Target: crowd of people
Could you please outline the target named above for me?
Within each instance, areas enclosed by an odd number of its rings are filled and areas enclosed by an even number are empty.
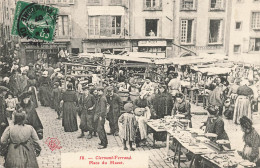
[[[75,77],[70,77],[64,78],[64,71],[62,63],[45,67],[38,64],[25,66],[19,66],[16,62],[11,67],[9,75],[3,76],[0,88],[0,118],[1,154],[6,158],[5,167],[37,167],[36,156],[40,155],[40,147],[38,141],[43,138],[43,126],[37,112],[37,106],[49,107],[57,111],[57,119],[62,119],[62,126],[65,132],[74,132],[80,130],[80,134],[78,138],[83,138],[88,131],[87,140],[99,136],[100,142],[97,149],[105,149],[109,144],[105,127],[105,123],[108,119],[110,130],[109,135],[120,136],[123,140],[124,150],[128,150],[126,143],[128,140],[131,152],[135,150],[133,146],[134,142],[138,148],[142,145],[147,145],[148,132],[147,123],[148,119],[160,119],[172,115],[181,115],[189,121],[189,127],[192,127],[191,102],[187,99],[189,92],[184,92],[185,88],[182,82],[191,78],[191,72],[187,73],[187,68],[184,72],[176,70],[167,72],[166,78],[155,83],[151,78],[142,76],[129,72],[129,78],[123,78],[125,72],[119,70],[120,82],[108,79],[104,81],[91,80],[83,87],[79,79]],[[217,139],[229,139],[224,126],[223,116],[236,124],[240,124],[245,134],[243,138],[245,143],[245,149],[239,153],[245,158],[258,163],[260,140],[259,134],[252,128],[252,115],[253,111],[257,111],[258,97],[258,90],[260,90],[259,76],[257,71],[252,68],[246,69],[238,66],[231,72],[227,78],[217,76],[204,78],[204,92],[208,92],[208,119],[203,126],[206,126],[205,132],[214,133],[218,135]],[[153,138],[158,141],[166,139],[166,133],[154,133]],[[127,92],[136,97],[130,100],[129,99],[123,101],[120,92]],[[202,85],[198,79],[196,85]],[[76,120],[79,115],[80,123]],[[24,154],[16,159],[20,153]]]

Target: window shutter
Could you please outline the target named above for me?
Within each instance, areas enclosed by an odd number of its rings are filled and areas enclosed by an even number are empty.
[[[195,19],[194,18],[192,26],[193,36],[193,44],[196,45],[196,38],[197,24],[197,20]]]
[[[69,3],[70,4],[74,4],[74,0],[69,0],[68,4]]]
[[[107,27],[106,31],[106,35],[107,37],[111,37],[112,35],[112,17],[110,16],[106,16],[106,29]]]
[[[100,36],[106,36],[106,16],[100,16]]]
[[[58,33],[57,34],[58,36],[62,36],[62,16],[59,16],[58,21],[58,25],[57,23],[58,27],[57,25],[58,29],[57,28],[58,32],[57,30]]]
[[[99,23],[100,25],[99,17],[95,17],[95,35],[98,35],[99,37],[100,33],[100,29],[98,28],[100,28]]]
[[[68,20],[69,28],[68,26],[69,30],[69,36],[72,37],[72,22],[71,15],[68,15]]]
[[[94,18],[93,17],[89,17],[89,23],[88,28],[89,32],[88,30],[89,34],[89,36],[90,36],[94,35],[94,31],[93,26],[94,28]]]
[[[193,4],[194,10],[197,10],[198,6],[198,1],[197,0],[193,0]]]
[[[249,42],[249,49],[246,51],[250,51],[248,52],[253,51],[255,50],[255,38],[251,38]]]

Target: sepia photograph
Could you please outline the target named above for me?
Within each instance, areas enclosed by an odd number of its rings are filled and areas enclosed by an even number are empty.
[[[260,0],[0,0],[0,168],[260,168],[260,72]]]

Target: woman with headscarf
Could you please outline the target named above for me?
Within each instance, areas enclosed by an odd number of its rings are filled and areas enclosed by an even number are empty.
[[[8,149],[7,155],[5,159],[5,167],[8,168],[39,168],[36,157],[40,155],[41,148],[39,144],[39,140],[35,130],[33,127],[24,123],[26,118],[26,114],[24,113],[15,113],[14,118],[14,125],[7,127],[3,134],[1,138],[1,143],[6,145],[9,141],[10,143]]]
[[[238,151],[239,155],[243,157],[242,158],[250,161],[256,163],[256,167],[260,167],[259,146],[260,148],[260,137],[259,135],[252,125],[253,125],[251,120],[248,117],[244,116],[240,119],[241,128],[244,134],[243,137],[243,141],[245,142],[244,146],[243,151]]]
[[[42,106],[50,106],[51,96],[50,88],[51,86],[51,81],[47,71],[44,71],[42,75],[39,80],[39,99],[41,103]]]
[[[224,122],[222,118],[218,115],[219,111],[217,107],[211,106],[207,109],[208,113],[208,118],[206,122],[205,122],[203,126],[206,126],[205,131],[207,133],[212,133],[217,134],[217,140],[229,140],[229,138],[225,130],[224,126]],[[230,149],[231,148],[230,144],[226,145],[225,146]]]
[[[149,104],[147,98],[148,93],[146,91],[142,91],[140,94],[139,98],[134,101],[134,110],[138,123],[137,136],[136,141],[137,147],[139,146],[141,141],[145,144],[146,144],[147,136],[147,120],[150,119],[151,115],[149,107]]]
[[[73,89],[73,84],[68,82],[67,89],[62,95],[62,99],[63,105],[62,109],[63,109],[62,125],[64,128],[65,132],[74,132],[78,130],[77,119],[77,109],[76,105],[78,104],[78,100],[76,92]]]
[[[248,86],[249,82],[247,80],[243,80],[241,83],[241,85],[237,90],[237,94],[238,96],[235,103],[235,107],[234,111],[233,122],[236,124],[240,124],[240,119],[242,116],[246,116],[250,119],[252,119],[252,115],[251,102],[250,103],[252,95],[254,94],[252,89],[249,87]]]
[[[190,128],[192,127],[191,118],[192,117],[191,114],[191,106],[189,102],[184,99],[184,95],[181,93],[177,93],[175,97],[176,99],[176,100],[173,107],[172,111],[172,115],[180,114],[185,116],[183,117],[191,122],[189,122],[189,126]]]
[[[32,93],[30,92],[25,92],[21,94],[20,99],[21,102],[20,105],[22,109],[19,109],[25,112],[26,114],[25,124],[31,125],[36,131],[40,140],[41,139],[43,138],[43,126],[35,108],[35,104],[32,102],[31,97]]]

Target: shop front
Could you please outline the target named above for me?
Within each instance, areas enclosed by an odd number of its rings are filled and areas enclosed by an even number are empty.
[[[127,40],[113,40],[109,39],[111,40],[83,40],[83,51],[86,53],[105,53],[103,52],[114,54],[116,55],[124,51],[130,51],[130,42]]]
[[[29,63],[33,63],[33,64],[40,61],[41,62],[47,64],[54,64],[58,62],[59,60],[58,54],[60,50],[67,50],[69,45],[70,44],[65,42],[63,43],[55,43],[51,44],[49,43],[25,42],[27,43],[22,43],[21,46],[22,52],[24,53],[21,59],[21,63],[25,65],[28,65]]]
[[[172,53],[172,40],[163,40],[151,39],[148,39],[144,40],[132,40],[132,48],[133,52],[139,52],[150,53],[154,53],[159,56],[157,57],[160,58],[171,57]]]

